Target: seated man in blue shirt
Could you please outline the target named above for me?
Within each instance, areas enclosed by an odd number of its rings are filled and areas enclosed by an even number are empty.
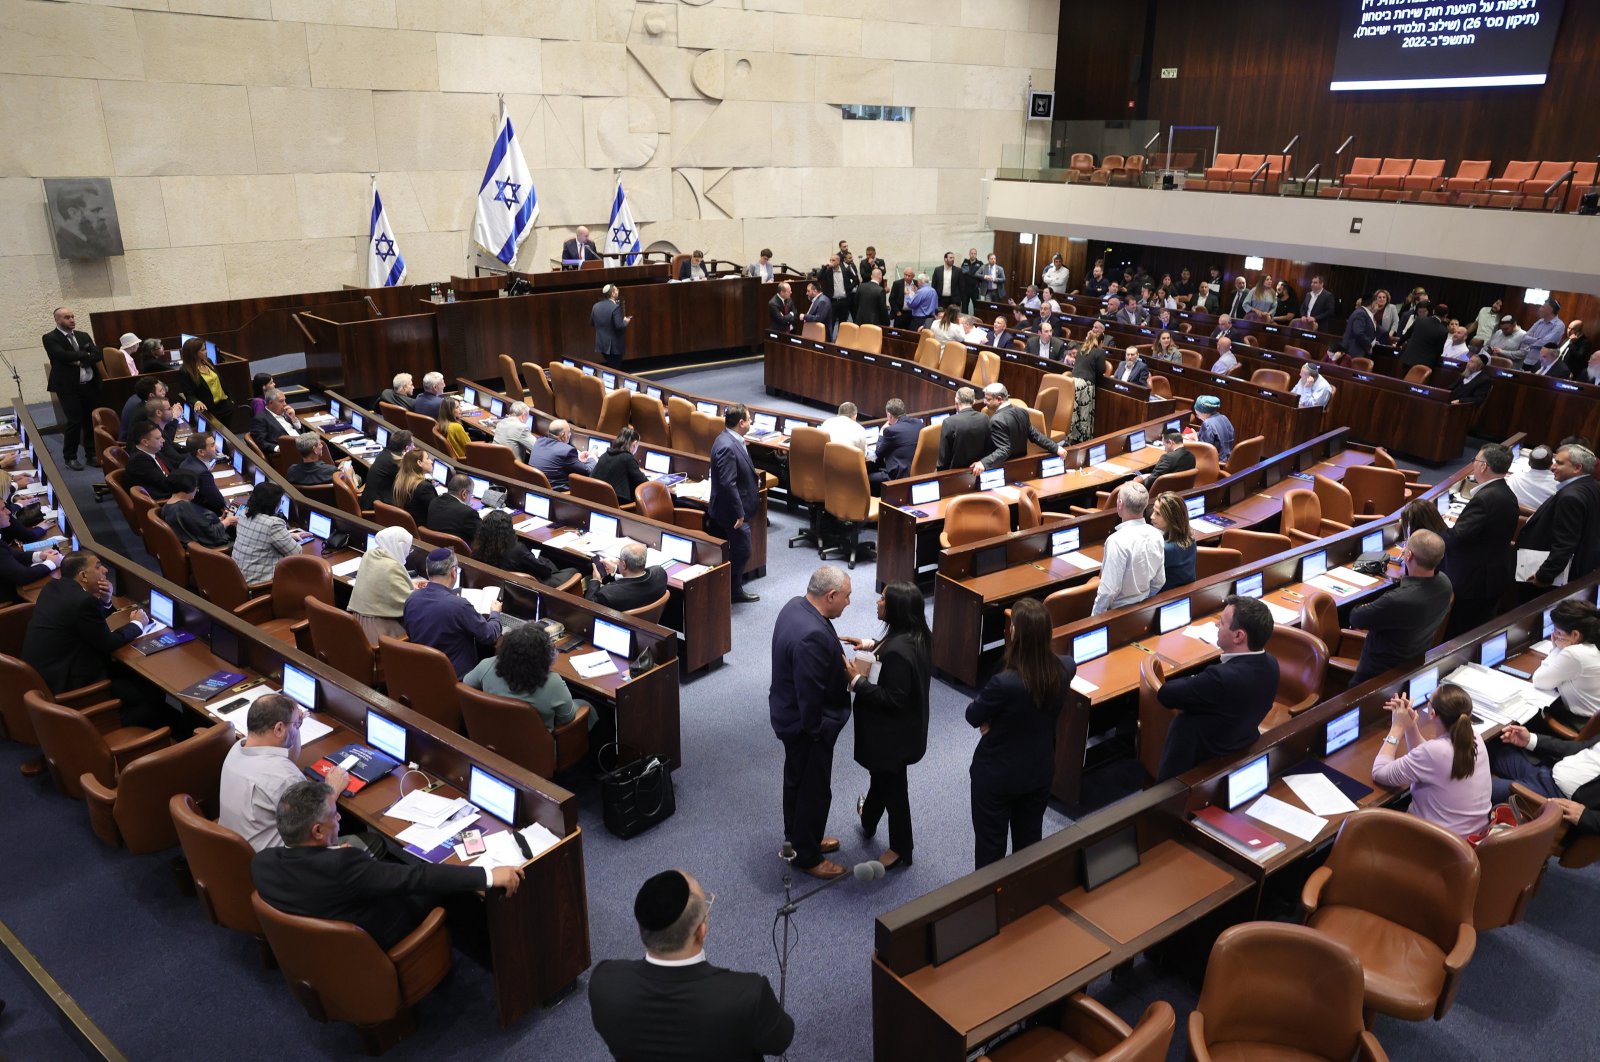
[[[924,424],[919,418],[907,416],[904,400],[893,398],[885,404],[886,424],[882,429],[876,448],[877,470],[870,475],[874,491],[878,490],[885,481],[904,478],[910,475],[910,469],[919,436]]]
[[[1225,463],[1230,455],[1235,439],[1235,429],[1227,417],[1220,412],[1221,406],[1220,398],[1213,395],[1203,395],[1196,399],[1193,410],[1202,423],[1198,433],[1198,441],[1212,445],[1217,451],[1219,461]]]
[[[491,615],[484,616],[466,599],[454,592],[458,572],[455,554],[445,547],[429,552],[426,561],[427,584],[409,596],[403,610],[402,621],[410,641],[437,649],[448,657],[459,679],[476,666],[480,657],[479,646],[492,647],[501,635],[500,611],[501,603],[497,600],[491,607]]]
[[[569,441],[571,433],[569,422],[557,419],[550,423],[546,434],[535,441],[528,459],[529,464],[544,473],[553,489],[563,491],[569,490],[568,476],[573,473],[588,475],[592,473],[594,463],[581,457]]]

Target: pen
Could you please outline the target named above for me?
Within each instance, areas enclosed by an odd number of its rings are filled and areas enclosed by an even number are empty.
[[[1303,600],[1302,595],[1292,590],[1286,590],[1282,593],[1288,597],[1298,600]]]
[[[1132,643],[1134,647],[1148,654],[1153,654],[1153,650],[1140,643]]]

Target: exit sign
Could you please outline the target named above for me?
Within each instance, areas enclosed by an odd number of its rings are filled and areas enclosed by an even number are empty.
[[[1178,69],[1175,67],[1162,67],[1159,75],[1163,79],[1176,79],[1178,75]]]

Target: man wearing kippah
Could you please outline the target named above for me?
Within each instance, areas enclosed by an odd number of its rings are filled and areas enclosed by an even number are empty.
[[[793,1039],[794,1022],[779,1004],[765,976],[721,969],[706,962],[705,951],[709,914],[716,895],[706,893],[695,878],[682,870],[667,870],[648,879],[637,894],[633,910],[647,954],[643,960],[605,960],[596,965],[589,982],[591,1019],[614,1058],[693,1062],[740,1062],[785,1052]]]
[[[480,646],[493,646],[501,635],[500,600],[493,602],[489,616],[481,615],[470,601],[454,592],[458,572],[456,556],[449,548],[438,548],[429,553],[426,559],[427,584],[407,598],[401,617],[410,641],[440,650],[449,658],[459,679],[478,664]]]
[[[1198,433],[1198,441],[1210,444],[1216,449],[1219,461],[1226,462],[1231,454],[1235,439],[1235,430],[1229,419],[1221,413],[1221,400],[1215,395],[1203,395],[1196,399],[1193,410],[1202,423]]]

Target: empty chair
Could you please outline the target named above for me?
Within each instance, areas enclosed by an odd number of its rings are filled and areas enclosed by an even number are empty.
[[[1488,179],[1492,164],[1492,160],[1462,160],[1458,165],[1455,175],[1442,182],[1446,192],[1473,192],[1481,189]]]
[[[836,345],[848,349],[857,349],[858,331],[858,326],[851,321],[841,321],[838,327],[835,338]]]
[[[578,380],[582,378],[581,370],[560,362],[551,362],[548,368],[550,389],[552,396],[552,405],[549,410],[556,418],[573,421],[578,395]]]
[[[533,362],[523,362],[522,367],[523,377],[526,383],[526,400],[531,407],[550,414],[554,414],[555,400],[551,385],[542,367]]]
[[[659,398],[639,392],[630,392],[629,397],[630,406],[629,421],[638,431],[642,444],[654,446],[670,446],[670,436],[664,408]]]
[[[1263,457],[1265,441],[1264,436],[1258,435],[1235,442],[1226,465],[1226,473],[1231,475],[1260,463]]]
[[[1426,384],[1431,377],[1432,369],[1426,365],[1418,364],[1412,366],[1406,373],[1404,378],[1405,382],[1415,384]]]
[[[181,742],[151,751],[128,764],[118,775],[113,786],[104,785],[88,772],[81,779],[93,832],[112,847],[126,847],[133,855],[161,851],[179,844],[169,806],[171,798],[187,793],[208,808],[216,808],[222,763],[236,738],[230,725],[220,721]]]
[[[1378,173],[1372,176],[1368,182],[1367,187],[1383,189],[1399,189],[1410,172],[1414,160],[1409,158],[1385,158]]]
[[[1044,601],[1053,628],[1061,628],[1091,616],[1094,598],[1100,583],[1099,576],[1094,576],[1083,583],[1050,593]]]
[[[159,509],[152,509],[143,514],[143,540],[147,548],[157,559],[164,577],[182,587],[188,587],[190,583],[190,569],[187,552],[184,545],[173,528],[160,514]]]
[[[918,477],[928,475],[936,471],[941,437],[942,425],[929,424],[920,429],[909,470],[910,477]]]
[[[1350,358],[1351,366],[1359,371],[1368,372],[1372,371],[1374,367],[1374,363],[1371,358],[1358,356]]]
[[[635,502],[641,515],[653,520],[696,531],[704,531],[704,514],[702,510],[675,507],[669,489],[654,481],[646,481],[635,488]]]
[[[1404,474],[1398,470],[1381,468],[1374,465],[1356,465],[1345,469],[1342,485],[1349,491],[1357,516],[1390,515],[1406,504],[1406,482]]]
[[[494,443],[469,440],[463,462],[474,469],[499,479],[521,479],[517,454],[509,447]]]
[[[1195,441],[1186,441],[1183,445],[1194,456],[1196,473],[1195,486],[1200,487],[1208,486],[1219,478],[1220,472],[1219,456],[1216,449],[1212,444]]]
[[[1086,177],[1093,172],[1095,168],[1094,156],[1090,153],[1078,152],[1071,154],[1068,168]]]
[[[842,545],[825,551],[830,552],[848,550],[847,566],[853,570],[861,547],[860,534],[865,527],[877,525],[879,501],[872,497],[864,453],[855,447],[840,443],[828,442],[824,449],[825,486],[824,507],[827,513],[839,525],[844,541]]]
[[[417,539],[433,548],[449,548],[460,557],[472,557],[470,546],[465,540],[453,534],[433,530],[426,527],[419,527],[415,534]]]
[[[1282,532],[1296,545],[1306,544],[1345,530],[1349,530],[1349,526],[1325,519],[1322,515],[1320,502],[1314,491],[1299,488],[1288,491],[1283,497]]]
[[[1441,827],[1400,811],[1372,807],[1348,815],[1342,824],[1325,864],[1311,873],[1302,890],[1307,926],[1349,947],[1358,956],[1363,970],[1365,1010],[1408,1020],[1441,1019],[1453,1004],[1461,973],[1475,952],[1476,936],[1471,922],[1480,873],[1477,858],[1468,843]]]
[[[1399,187],[1411,191],[1423,191],[1436,189],[1442,185],[1445,159],[1416,159],[1413,163],[1409,174],[1402,179]]]
[[[1236,153],[1218,153],[1215,157],[1212,165],[1203,170],[1203,187],[1213,190],[1226,190],[1226,184],[1231,178],[1233,171],[1238,168],[1240,156]],[[1213,182],[1220,182],[1221,188],[1212,187]]]
[[[1043,516],[1038,494],[1032,487],[1025,486],[1019,489],[1018,505],[1019,509],[1018,530],[1026,530],[1035,528],[1041,525],[1043,521]]]
[[[1355,512],[1352,498],[1349,491],[1340,483],[1317,472],[1313,477],[1313,490],[1318,500],[1323,519],[1349,527],[1355,524]]]
[[[1180,355],[1183,365],[1188,368],[1198,369],[1203,367],[1204,361],[1203,357],[1198,351],[1186,348],[1180,348]],[[1188,321],[1183,323],[1187,325]]]
[[[688,448],[689,452],[701,457],[709,459],[711,449],[717,437],[726,427],[725,418],[719,414],[712,414],[696,409],[691,414],[691,444]]]
[[[299,554],[282,558],[274,570],[270,593],[247,601],[233,610],[239,616],[273,637],[293,643],[294,636],[290,628],[306,618],[306,597],[313,597],[330,605],[334,602],[332,572],[328,562],[318,556]]]
[[[360,621],[354,614],[311,596],[305,600],[306,617],[314,656],[334,669],[368,686],[377,687],[380,683],[377,648],[370,641]]]
[[[546,727],[538,712],[523,700],[495,695],[458,683],[461,710],[467,733],[471,740],[525,768],[539,777],[548,779],[583,762],[589,753],[590,705],[579,702],[575,718],[552,731]]]
[[[1479,932],[1517,923],[1522,920],[1528,905],[1538,888],[1551,852],[1564,826],[1559,806],[1547,801],[1532,819],[1513,828],[1492,833],[1477,844],[1474,850],[1480,866],[1480,881],[1473,914],[1473,927]]]
[[[619,388],[605,393],[601,403],[595,428],[599,433],[615,437],[628,424],[631,413],[631,392],[625,389]]]
[[[803,322],[801,335],[803,339],[816,342],[827,342],[826,330],[822,321],[817,320]]]
[[[62,794],[75,799],[84,799],[83,777],[88,775],[105,787],[113,787],[121,771],[141,756],[165,747],[171,743],[170,728],[124,727],[120,725],[121,701],[110,701],[79,711],[55,702],[47,692],[29,691],[24,694],[23,702],[52,778]]]
[[[1252,372],[1249,381],[1252,385],[1286,392],[1290,386],[1290,376],[1287,371],[1274,368],[1258,368]]]
[[[922,367],[933,369],[937,369],[942,349],[940,342],[929,333],[919,336],[918,343],[914,353],[914,360]]]
[[[23,745],[36,746],[40,743],[31,723],[24,699],[29,692],[35,692],[61,706],[78,711],[87,711],[107,705],[116,706],[110,680],[105,680],[58,694],[52,694],[34,668],[25,661],[15,656],[0,653],[0,721],[9,740]],[[25,625],[35,606],[30,602],[3,609],[7,621],[20,621]],[[45,765],[41,757],[25,763],[22,768],[25,774],[37,774]],[[6,649],[20,653],[22,638],[20,632],[13,640],[16,644],[5,644]]]
[[[826,473],[824,467],[824,449],[828,442],[828,435],[818,428],[798,426],[790,433],[789,476],[788,491],[790,498],[806,506],[810,519],[809,529],[790,539],[791,548],[797,543],[803,541],[820,548],[821,542],[819,527],[826,484]]]
[[[1214,576],[1241,566],[1245,563],[1242,553],[1237,549],[1199,546],[1196,552],[1196,581],[1203,581]]]
[[[1219,936],[1211,951],[1200,998],[1188,1021],[1189,1057],[1195,1062],[1229,1059],[1287,1059],[1334,1062],[1388,1062],[1374,1035],[1364,1028],[1362,966],[1355,953],[1340,943],[1305,927],[1273,922],[1253,922],[1231,927]]]
[[[997,352],[990,350],[979,350],[969,382],[978,388],[985,388],[988,384],[998,382],[1001,362],[1000,356]]]
[[[1148,492],[1151,499],[1158,498],[1162,493],[1171,492],[1180,493],[1194,487],[1197,476],[1197,469],[1188,469],[1182,471],[1165,473],[1160,476],[1151,484]]]
[[[1367,187],[1373,178],[1379,173],[1383,159],[1372,157],[1357,157],[1353,159],[1351,167],[1341,179],[1341,183],[1350,187]]]
[[[570,496],[611,509],[636,510],[636,504],[621,505],[614,488],[609,482],[577,473],[570,473],[568,479]]]
[[[1513,160],[1508,162],[1501,176],[1487,181],[1480,190],[1507,192],[1515,192],[1520,190],[1524,182],[1534,177],[1539,164],[1533,161]]]
[[[574,424],[593,429],[597,428],[606,393],[602,381],[596,376],[584,375],[580,371],[572,381],[576,387],[571,419]]]
[[[1138,761],[1150,777],[1157,777],[1172,719],[1177,713],[1159,702],[1159,693],[1165,682],[1167,667],[1157,655],[1147,653],[1140,663],[1140,681],[1137,710],[1136,753]]]
[[[653,623],[659,623],[664,610],[670,599],[670,590],[664,591],[661,596],[654,601],[631,609],[624,610],[626,614]]]
[[[1263,532],[1255,532],[1228,527],[1223,533],[1218,543],[1221,548],[1238,550],[1247,564],[1252,564],[1292,548],[1293,544],[1287,536]]]
[[[374,505],[374,521],[383,526],[395,526],[404,528],[415,535],[418,529],[417,521],[407,510],[381,501],[376,501]],[[477,444],[469,444],[469,452],[471,446]]]
[[[990,1050],[986,1057],[991,1062],[1041,1062],[1046,1059],[1079,1062],[1161,1062],[1165,1059],[1176,1024],[1175,1011],[1165,1000],[1156,1000],[1146,1007],[1136,1027],[1130,1027],[1106,1007],[1085,994],[1076,993],[1065,1001],[1058,1026],[1038,1025]]]
[[[293,995],[317,1021],[344,1021],[358,1026],[366,1054],[378,1055],[415,1029],[414,1005],[448,975],[453,961],[443,907],[435,907],[414,931],[386,952],[366,931],[352,923],[296,916],[279,911],[255,893],[250,902]]]
[[[1329,654],[1327,664],[1329,684],[1342,691],[1358,667],[1366,632],[1343,629],[1340,625],[1336,604],[1332,596],[1323,591],[1312,589],[1302,601],[1302,628],[1317,636],[1327,648]]]
[[[431,647],[383,636],[379,639],[379,655],[389,697],[451,730],[461,730],[460,700],[457,691],[458,679],[449,658],[442,652]]]
[[[950,339],[943,344],[937,371],[952,378],[959,379],[965,376],[967,349],[963,343]]]
[[[190,795],[179,793],[170,798],[168,806],[174,829],[198,897],[208,919],[213,923],[258,939],[264,963],[271,966],[273,961],[251,900],[254,890],[249,867],[255,852],[242,836],[211,819]]]
[[[1316,635],[1295,627],[1276,624],[1265,651],[1279,662],[1280,673],[1279,684],[1273,707],[1260,725],[1260,731],[1265,732],[1314,706],[1320,699],[1328,657],[1328,648]]]
[[[878,354],[882,352],[883,332],[881,326],[873,324],[858,325],[855,348],[865,353]]]
[[[944,548],[958,547],[973,542],[1006,534],[1011,530],[1009,506],[997,496],[985,492],[958,496],[951,500],[945,511],[945,527],[940,536],[940,545]]]
[[[1158,373],[1152,373],[1148,380],[1148,386],[1153,397],[1164,399],[1169,399],[1173,398],[1170,382],[1164,374]]]

